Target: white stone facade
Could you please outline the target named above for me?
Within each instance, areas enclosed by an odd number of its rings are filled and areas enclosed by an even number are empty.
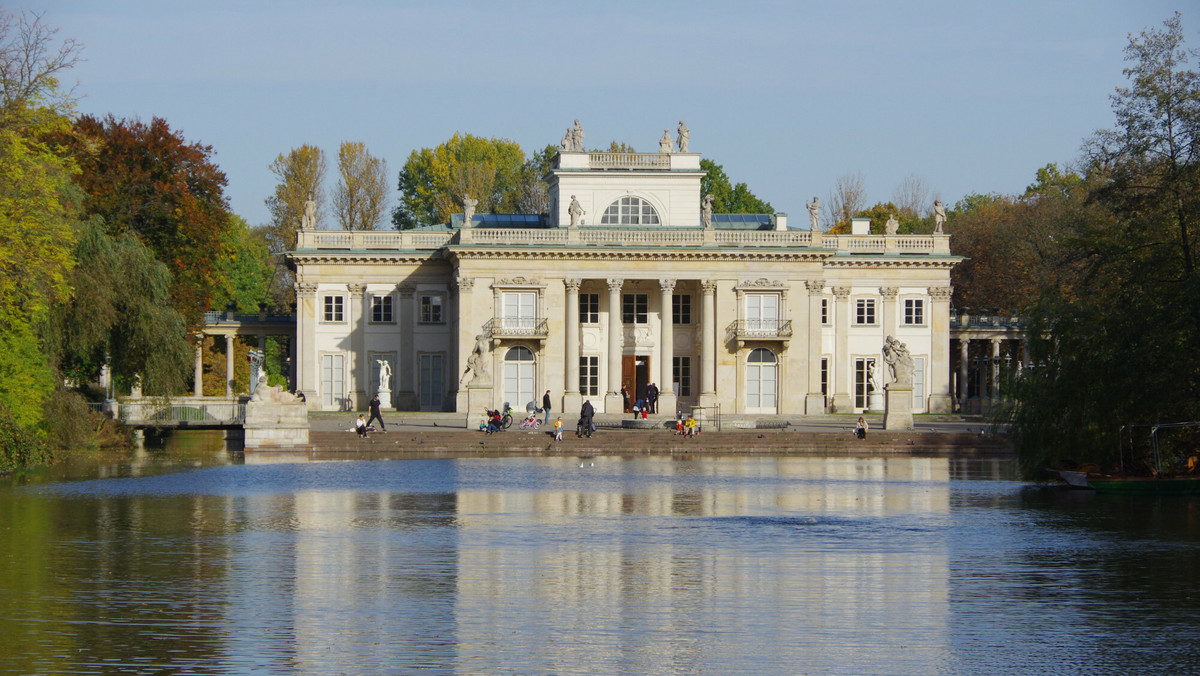
[[[871,360],[878,364],[885,336],[895,335],[915,358],[913,412],[949,412],[949,272],[959,258],[949,254],[949,235],[831,235],[783,228],[783,214],[751,219],[714,215],[712,228],[702,226],[699,155],[565,152],[563,151],[549,177],[551,214],[520,226],[485,216],[469,225],[398,232],[300,231],[296,250],[288,254],[297,276],[297,387],[313,410],[364,409],[378,386],[376,359],[392,364],[391,400],[383,405],[406,410],[454,410],[474,416],[469,401],[510,402],[518,411],[550,389],[553,411],[573,421],[585,399],[600,412],[621,413],[623,384],[635,399],[651,381],[661,390],[660,414],[720,405],[722,414],[799,415],[865,410]],[[477,342],[484,346],[481,373],[464,372]],[[573,228],[567,211],[573,195],[585,213]]]

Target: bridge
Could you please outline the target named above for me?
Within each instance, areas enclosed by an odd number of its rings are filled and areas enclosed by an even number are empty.
[[[117,402],[110,402],[104,405],[116,407],[115,418],[125,425],[138,428],[216,428],[239,427],[245,423],[247,397],[176,397],[168,399],[154,397],[125,398]]]

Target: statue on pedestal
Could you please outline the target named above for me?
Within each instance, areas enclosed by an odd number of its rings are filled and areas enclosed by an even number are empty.
[[[464,193],[463,198],[464,218],[463,223],[463,227],[471,227],[476,205],[477,205],[478,201],[469,197],[470,196]]]
[[[714,195],[710,193],[706,195],[702,204],[701,215],[702,223],[705,229],[712,229],[712,219]]]
[[[392,375],[392,370],[388,361],[381,359],[377,359],[376,361],[379,367],[379,392],[390,392],[390,379]]]
[[[811,202],[806,205],[810,216],[810,227],[813,232],[817,232],[819,226],[820,210],[821,206],[816,196],[814,196]]]
[[[892,381],[886,387],[891,388],[912,390],[914,365],[912,357],[905,344],[890,335],[886,337],[883,349],[883,359],[888,365]]]
[[[946,219],[946,211],[940,200],[935,200],[933,209],[934,213],[935,225],[934,234],[943,234],[943,226]]]
[[[672,153],[674,146],[670,136],[669,130],[665,130],[659,142],[660,148],[660,153]]]
[[[898,231],[899,223],[894,213],[889,215],[889,218],[885,225],[885,234],[891,236],[896,235]]]
[[[301,229],[309,230],[315,228],[316,224],[316,206],[315,202],[310,194],[304,204],[304,208],[301,223]]]
[[[681,120],[678,127],[678,136],[677,140],[678,146],[678,151],[681,153],[688,153],[689,151],[688,146],[690,138],[690,131],[686,124]]]
[[[568,208],[568,212],[570,219],[570,227],[575,227],[579,225],[580,217],[586,213],[582,208],[575,195],[571,195],[571,202]]]
[[[465,387],[488,387],[492,384],[487,366],[487,355],[490,351],[488,337],[484,334],[478,334],[473,350],[467,361],[467,365],[459,384],[460,388]]]

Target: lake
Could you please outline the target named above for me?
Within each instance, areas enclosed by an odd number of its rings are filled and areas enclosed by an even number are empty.
[[[143,452],[129,462],[62,468],[30,478],[6,479],[0,493],[0,673],[386,674],[391,673],[724,674],[1200,673],[1200,500],[1106,496],[1039,487],[1016,481],[1012,460],[897,457],[658,456],[446,457],[259,464],[206,443]]]

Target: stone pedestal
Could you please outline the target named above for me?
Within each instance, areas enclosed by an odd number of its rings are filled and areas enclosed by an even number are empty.
[[[278,387],[260,387],[246,405],[244,429],[245,451],[305,449],[309,444],[309,432],[306,403]]]
[[[884,422],[884,430],[910,430],[913,426],[913,419],[911,410],[912,388],[902,389],[886,386],[885,391]]]
[[[805,401],[805,415],[821,415],[826,413],[825,406],[825,396],[820,394],[807,394]]]
[[[459,407],[459,411],[466,411],[465,428],[474,429],[485,415],[486,411],[500,406],[492,401],[493,394],[492,387],[469,387],[465,389],[466,408]],[[460,402],[463,394],[463,390],[459,390]]]
[[[868,410],[872,413],[880,413],[884,411],[885,407],[884,400],[884,396],[882,392],[875,390],[868,395]]]
[[[386,410],[391,411],[396,410],[393,403],[391,390],[380,388],[376,393],[380,400],[380,406],[381,410]]]

